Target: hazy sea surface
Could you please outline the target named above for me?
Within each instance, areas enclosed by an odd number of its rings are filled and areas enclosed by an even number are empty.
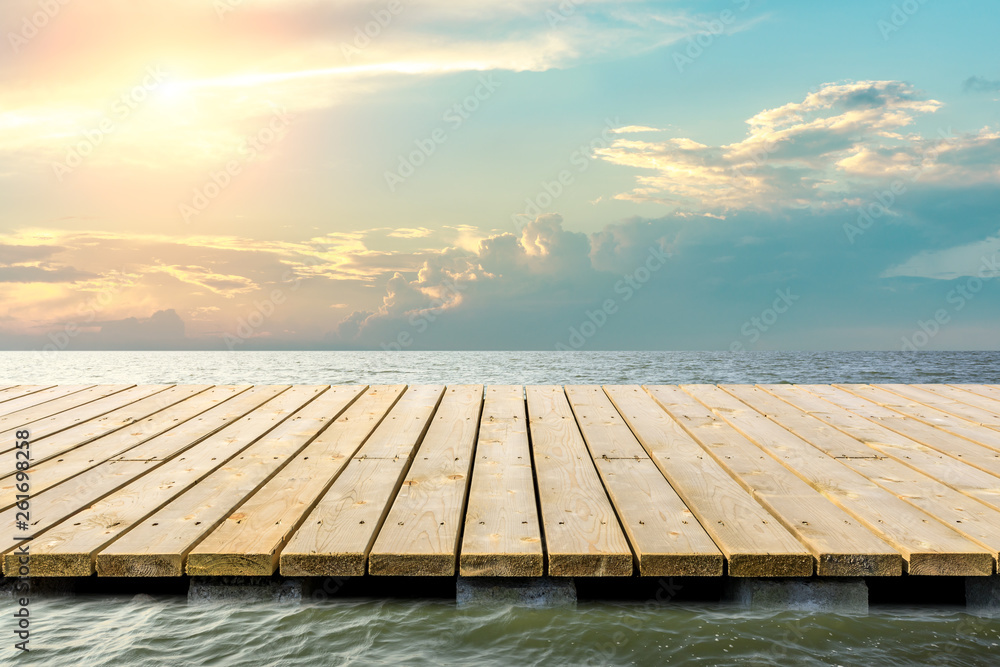
[[[292,384],[396,383],[559,384],[589,383],[612,384],[635,383],[881,383],[1000,382],[1000,352],[456,352],[80,352],[0,352],[0,383],[217,383]]]
[[[377,597],[337,596],[301,604],[189,605],[182,594],[38,599],[31,604],[32,653],[15,655],[12,614],[0,614],[2,664],[117,666],[202,665],[630,665],[863,665],[867,667],[905,665],[1000,665],[1000,618],[979,618],[966,614],[962,607],[929,604],[918,607],[873,606],[868,616],[846,616],[828,613],[759,613],[708,603],[584,599],[574,608],[539,610],[516,608],[457,608],[453,600],[382,591]],[[513,352],[413,352],[391,353],[317,352],[69,352],[49,356],[30,352],[0,352],[0,383],[487,383],[665,383],[1000,382],[1000,352],[912,353]],[[0,599],[13,612],[13,601]]]

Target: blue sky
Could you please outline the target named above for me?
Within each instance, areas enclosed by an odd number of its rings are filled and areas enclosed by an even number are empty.
[[[996,349],[1000,271],[1000,79],[995,6],[983,2],[632,2],[456,1],[319,3],[308,0],[231,0],[226,4],[99,1],[65,7],[32,31],[35,3],[13,0],[0,13],[10,53],[0,67],[0,345],[13,349],[152,348],[263,349]]]

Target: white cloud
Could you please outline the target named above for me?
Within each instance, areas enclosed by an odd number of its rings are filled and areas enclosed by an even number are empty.
[[[651,132],[661,132],[661,129],[652,127],[636,125],[631,125],[613,129],[610,132],[617,134]]]
[[[988,129],[965,135],[923,136],[905,132],[917,116],[936,112],[943,104],[924,96],[908,84],[896,81],[864,81],[826,84],[801,101],[762,111],[746,121],[750,131],[742,141],[714,147],[682,136],[657,142],[622,138],[596,153],[607,162],[643,170],[634,189],[618,195],[619,199],[667,204],[677,211],[722,213],[732,210],[776,211],[785,208],[826,208],[846,205],[855,190],[870,193],[872,184],[899,177],[919,178],[925,182],[959,184],[1000,182],[1000,134]]]
[[[632,272],[646,261],[652,247],[668,252],[673,239],[658,224],[636,221],[610,226],[592,236],[564,229],[561,216],[548,213],[526,224],[519,237],[509,233],[496,234],[483,240],[475,253],[450,248],[435,256],[428,256],[415,277],[396,272],[387,282],[381,305],[373,310],[358,310],[342,320],[335,329],[335,338],[339,343],[390,341],[400,332],[418,333],[421,327],[412,323],[433,321],[444,312],[516,312],[520,309],[530,310],[538,304],[590,303],[596,293],[609,289],[619,275]]]
[[[424,226],[419,228],[400,228],[393,231],[388,234],[389,237],[406,239],[423,238],[430,236],[433,232]]]

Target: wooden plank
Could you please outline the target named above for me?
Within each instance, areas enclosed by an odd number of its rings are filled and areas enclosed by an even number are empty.
[[[938,384],[915,384],[910,386],[914,388],[941,397],[937,400],[951,401],[983,411],[991,415],[995,415],[1000,412],[1000,400],[985,396],[956,387]]]
[[[330,388],[225,465],[202,479],[194,486],[159,509],[126,534],[96,554],[96,569],[99,576],[144,576],[148,577],[183,576],[186,555],[243,502],[256,492],[345,410],[367,388],[362,386],[336,386]]]
[[[413,441],[414,434],[425,432],[430,418],[441,400],[445,387],[438,385],[415,385],[408,388],[397,406],[388,416],[384,424],[380,426],[358,454],[358,458],[386,459],[405,458],[412,458],[414,452]]]
[[[558,386],[530,386],[526,388],[529,423],[549,576],[629,576],[633,570],[633,555],[581,434],[562,388]]]
[[[603,459],[619,459],[650,460],[648,453],[634,436],[614,405],[599,385],[565,385],[565,394],[592,458],[596,461]]]
[[[81,423],[94,419],[114,410],[168,389],[170,385],[150,385],[136,386],[122,389],[123,385],[117,386],[102,386],[50,402],[43,405],[53,405],[77,396],[88,399],[85,403],[33,421],[24,428],[30,429],[32,441],[35,442]],[[12,442],[15,432],[21,428],[15,425],[8,429],[0,431],[0,443]],[[0,423],[0,429],[12,424],[17,424],[18,415],[35,409],[30,408],[26,411],[20,411],[9,416],[13,421]],[[0,418],[1,422],[6,418]]]
[[[867,385],[832,385],[819,386],[807,385],[807,389],[824,397],[832,392],[838,396],[838,401],[846,400],[840,395],[840,390],[850,394],[859,399],[865,399],[887,410],[876,413],[881,418],[899,418],[904,417],[917,420],[931,426],[1000,452],[1000,433],[965,419],[906,398],[879,386]],[[872,406],[862,406],[866,415],[873,414]]]
[[[291,389],[212,437],[206,439],[180,456],[91,506],[31,542],[32,572],[38,576],[88,576],[94,572],[96,553],[120,536],[142,525],[141,521],[176,497],[197,487],[193,485],[224,464],[232,465],[231,457],[244,455],[249,448],[259,444],[262,433],[276,433],[291,420],[288,408],[300,406],[322,392],[326,386],[311,386]]]
[[[897,549],[906,560],[909,573],[915,575],[985,576],[993,573],[994,557],[988,551],[924,512],[903,501],[819,450],[719,388],[708,385],[686,385],[681,388],[696,398],[767,453]]]
[[[105,498],[32,541],[32,574],[39,576],[88,576],[95,571],[95,553],[122,535],[133,529],[146,517],[185,490],[177,479],[193,484],[206,476],[206,471],[214,470],[224,464],[233,465],[228,456],[239,457],[248,444],[246,433],[259,439],[261,430],[276,431],[289,420],[288,412],[276,405],[277,411],[254,412],[234,424],[234,431],[226,430],[200,443],[196,449]],[[298,403],[311,399],[326,387],[302,387],[303,392],[284,391],[275,401],[283,407],[288,399]],[[216,458],[217,451],[223,455]]]
[[[118,385],[74,386],[59,387],[26,397],[30,399],[40,398],[42,394],[53,397],[19,408],[0,417],[0,434],[6,435],[22,428],[33,428],[35,422],[74,408],[79,408],[92,401],[97,400],[128,389],[135,385]],[[33,432],[32,439],[36,438]]]
[[[948,385],[958,389],[1000,402],[1000,388],[988,385],[966,384],[954,384],[952,385]]]
[[[1000,549],[1000,513],[995,509],[943,484],[937,480],[897,461],[888,458],[884,459],[864,459],[845,461],[853,469],[894,495],[938,520],[972,542],[987,550],[992,558],[994,572]],[[980,573],[989,575],[993,573],[985,563]]]
[[[719,576],[723,574],[725,561],[721,551],[649,457],[600,386],[566,385],[565,393],[589,451],[638,562],[639,573],[643,576]]]
[[[543,552],[528,434],[524,393],[522,386],[489,386],[486,391],[465,518],[458,572],[463,576],[542,576],[544,569]]]
[[[483,387],[471,386],[450,387],[446,393],[384,524],[370,555],[369,570],[371,574],[440,575],[453,575],[455,571],[459,535],[472,458],[483,397]]]
[[[210,389],[212,385],[169,386],[165,391],[158,392],[125,406],[111,411],[97,418],[83,422],[32,444],[31,451],[33,468],[45,461],[93,442],[102,437],[138,422]],[[0,463],[0,477],[15,473],[14,465],[5,467]],[[3,452],[0,452],[1,461]]]
[[[19,399],[42,391],[53,387],[55,385],[17,385],[3,389],[0,393],[0,415],[9,413],[7,409],[9,403],[15,399]]]
[[[763,389],[815,417],[858,439],[879,452],[929,476],[956,490],[1000,510],[1000,478],[965,463],[960,459],[954,458],[888,428],[877,421],[870,421],[805,390],[798,386],[784,384],[780,385],[760,385]],[[919,426],[928,429],[934,428],[917,422]],[[971,447],[975,446],[966,442]]]
[[[278,569],[278,555],[291,536],[339,474],[348,461],[379,424],[404,391],[405,385],[371,387],[286,466],[243,504],[238,507],[204,540],[189,553],[185,570],[189,575],[270,576]]]
[[[819,387],[811,385],[797,388],[850,413],[855,419],[871,423],[894,433],[927,449],[993,475],[1000,475],[1000,452],[975,443],[945,430],[906,416],[850,393],[830,386]]]
[[[813,575],[814,555],[797,538],[759,504],[689,435],[638,386],[605,386],[604,390],[647,454],[726,557],[728,575],[736,577],[776,577],[789,576],[805,577]]]
[[[455,576],[460,533],[483,400],[483,387],[479,385],[450,386],[445,393],[417,453],[369,554],[369,573],[373,575],[438,576]]]
[[[842,449],[841,441],[855,443],[865,448],[870,455],[837,457],[841,463],[899,499],[926,513],[990,552],[995,562],[1000,550],[1000,513],[898,460],[885,456],[846,433],[805,412],[760,388],[743,385],[728,385],[721,388],[819,450],[833,456]]]
[[[935,409],[980,425],[1000,429],[1000,413],[991,409],[984,409],[959,401],[947,396],[911,385],[899,384],[882,384],[880,388],[897,394],[903,397]]]
[[[357,576],[365,573],[368,555],[412,460],[414,452],[424,437],[444,390],[441,386],[411,386],[310,513],[302,525],[291,538],[279,557],[279,569],[283,576]]]
[[[30,522],[34,537],[85,509],[77,524],[88,526],[79,532],[107,530],[99,525],[112,526],[121,532],[134,523],[136,511],[150,511],[167,498],[181,492],[187,479],[197,479],[206,466],[217,466],[249,442],[239,440],[260,423],[267,429],[314,395],[291,390],[277,398],[287,387],[254,387],[211,410],[197,420],[190,421],[155,439],[162,442],[164,449],[172,447],[177,457],[152,476],[124,489],[125,485],[159,467],[166,459],[138,461],[108,461],[45,491],[34,494]],[[0,537],[0,552],[10,551],[17,543],[14,539]],[[13,526],[16,508],[0,513],[0,519]],[[257,411],[252,419],[245,419],[245,415],[270,400],[269,404]],[[121,493],[105,502],[98,502],[120,489]]]
[[[696,440],[702,448],[787,529],[795,534],[814,555],[816,560],[816,573],[821,576],[897,576],[902,573],[903,559],[896,550],[819,493],[794,473],[764,452],[717,415],[676,386],[646,386],[646,390],[658,404]]]
[[[159,449],[172,455],[178,451],[177,440],[189,437],[190,430],[181,431],[174,438],[157,438],[162,434],[230,399],[241,392],[246,391],[248,387],[223,386],[210,389],[189,400],[165,409],[137,422],[126,429],[121,429],[102,437],[83,447],[72,449],[40,463],[34,464],[30,470],[32,490],[35,494],[57,485],[107,461],[133,454],[147,454],[131,457],[137,460],[149,460],[148,448]],[[10,474],[0,480],[0,491],[13,489],[16,482],[16,474]],[[13,505],[13,494],[5,501],[0,500],[0,508],[5,509]],[[75,430],[70,429],[54,437],[61,438],[63,434]]]
[[[14,412],[43,404],[47,402],[79,392],[94,386],[95,385],[63,385],[57,386],[44,387],[38,391],[29,392],[23,396],[12,399],[0,405],[0,416],[6,416]]]

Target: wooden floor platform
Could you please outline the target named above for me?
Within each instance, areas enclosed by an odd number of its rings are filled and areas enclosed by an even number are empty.
[[[158,577],[230,575],[341,576],[365,575],[563,577],[660,576],[757,577],[945,575],[984,576],[995,573],[1000,546],[1000,385],[788,385],[583,386],[331,386],[7,386],[0,388],[0,511],[5,531],[0,540],[4,575],[17,577],[26,563],[32,577]],[[29,432],[30,469],[16,464],[24,430]]]

